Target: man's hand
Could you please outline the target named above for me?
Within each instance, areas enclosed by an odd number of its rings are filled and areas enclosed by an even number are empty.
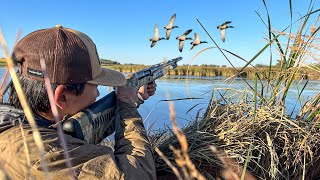
[[[121,101],[126,102],[131,104],[133,103],[137,105],[138,106],[144,102],[145,99],[146,101],[149,97],[154,95],[156,90],[156,84],[154,81],[150,83],[139,88],[139,92],[136,88],[132,87],[130,88],[123,86],[125,87],[116,87],[115,90],[117,95],[117,99],[118,99]]]
[[[141,87],[140,87],[138,92],[141,97],[143,100],[147,100],[149,97],[154,95],[156,90],[157,84],[156,85],[155,81],[154,81],[150,83]]]

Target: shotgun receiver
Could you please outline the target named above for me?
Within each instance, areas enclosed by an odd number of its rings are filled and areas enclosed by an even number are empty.
[[[115,119],[116,93],[113,91],[96,102],[90,106],[82,110],[76,114],[70,117],[65,118],[62,123],[63,123],[62,127],[66,134],[68,134],[76,138],[86,141],[87,143],[94,144],[100,143],[103,139],[112,134],[115,130]],[[150,67],[141,70],[135,73],[130,74],[125,78],[127,78],[127,82],[126,86],[139,88],[142,86],[152,82],[161,77],[165,74],[167,70],[171,70],[176,68],[178,61],[182,60],[182,56],[165,62],[153,65]]]

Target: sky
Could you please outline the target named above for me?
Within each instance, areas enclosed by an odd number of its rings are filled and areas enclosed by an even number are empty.
[[[129,63],[151,65],[180,56],[184,58],[179,64],[200,64],[230,65],[220,52],[215,48],[204,51],[192,61],[193,57],[204,48],[216,46],[199,24],[196,19],[200,21],[218,45],[248,60],[252,58],[256,53],[266,45],[265,35],[268,31],[256,12],[260,13],[263,19],[267,20],[266,12],[262,0],[208,0],[186,1],[171,0],[155,1],[146,0],[136,1],[123,0],[113,1],[105,1],[101,0],[93,1],[58,0],[52,1],[28,0],[29,1],[2,0],[1,5],[0,26],[6,39],[9,49],[12,50],[18,30],[22,29],[22,37],[35,30],[53,27],[58,24],[63,26],[81,31],[91,37],[96,44],[100,58],[113,60],[122,63]],[[272,25],[275,29],[282,30],[290,24],[290,15],[289,0],[265,0],[270,14]],[[202,40],[210,43],[202,44],[190,51],[190,41],[186,41],[183,52],[178,52],[178,41],[174,38],[179,36],[189,29],[193,29],[189,36],[193,38],[193,33],[197,32]],[[151,49],[149,40],[153,35],[154,24],[159,26],[159,35],[165,38],[165,27],[174,13],[176,13],[175,23],[179,28],[172,30],[170,39],[160,41]],[[306,15],[309,0],[292,0],[293,20],[298,19],[300,15]],[[220,40],[220,32],[216,27],[226,21],[232,21],[233,29],[227,29],[225,43]],[[253,64],[259,63],[268,64],[270,55],[264,52]],[[228,54],[233,65],[240,67],[246,63]],[[319,7],[319,1],[316,1],[315,8]],[[1,52],[0,57],[4,57]]]

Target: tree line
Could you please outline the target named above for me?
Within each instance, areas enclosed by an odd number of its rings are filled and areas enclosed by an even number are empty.
[[[101,65],[109,66],[114,65],[130,65],[145,66],[142,64],[126,63],[122,64],[119,62],[113,60],[107,59],[102,59],[104,58],[100,59]],[[222,65],[206,64],[197,65],[197,64],[192,65],[186,64],[184,64],[180,66],[184,66],[199,67],[211,67],[216,68],[223,67],[223,68],[227,67],[226,65]],[[257,68],[266,68],[270,66],[266,64],[264,64],[259,63],[254,66]],[[4,58],[0,58],[0,64],[6,63],[6,59]],[[281,65],[279,61],[274,65],[271,67],[280,67]],[[320,63],[314,63],[313,66],[320,68]]]

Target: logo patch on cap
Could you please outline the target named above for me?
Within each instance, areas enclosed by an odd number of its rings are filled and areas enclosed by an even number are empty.
[[[27,68],[27,74],[33,76],[37,77],[44,78],[44,76],[42,72],[42,71],[37,70],[29,68]]]

